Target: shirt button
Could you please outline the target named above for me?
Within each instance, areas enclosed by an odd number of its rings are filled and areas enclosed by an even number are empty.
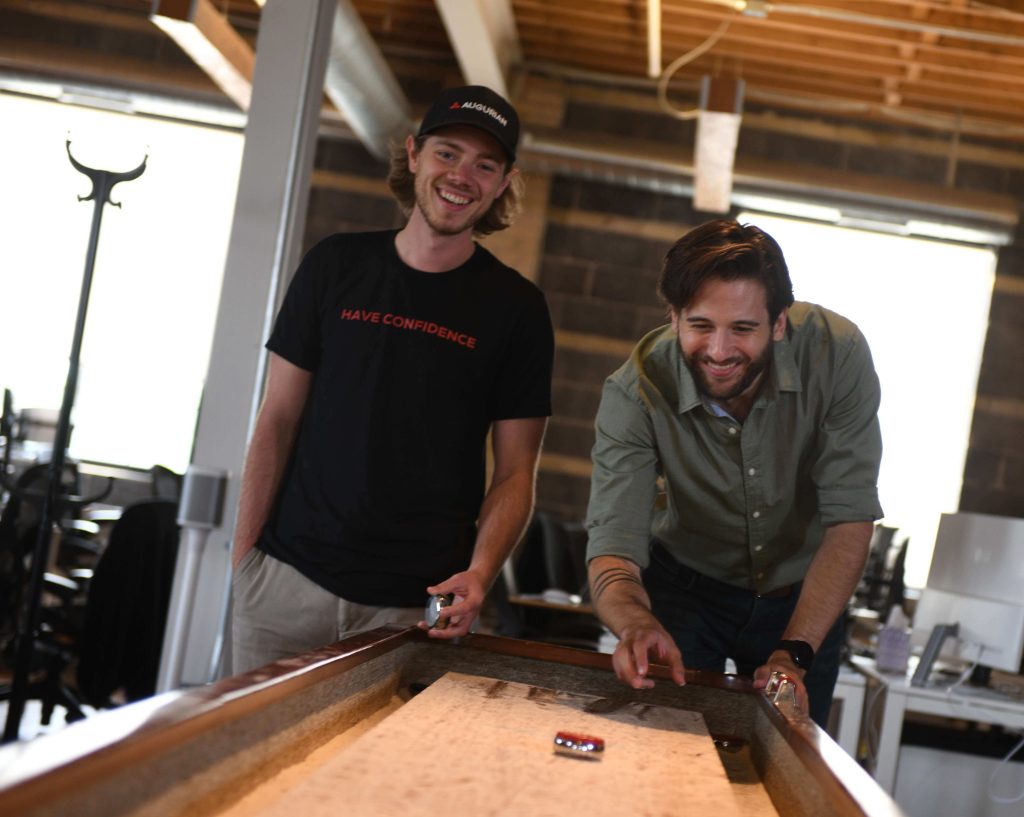
[[[755,552],[759,552],[763,550],[763,546],[759,545],[758,545],[754,547]]]
[[[760,517],[760,513],[759,511],[755,511],[752,513],[752,517],[756,519]]]
[[[737,432],[737,428],[735,427],[729,427],[728,431],[731,435],[735,435]]]
[[[748,470],[748,475],[753,476],[757,473],[755,468],[751,468],[749,469]]]

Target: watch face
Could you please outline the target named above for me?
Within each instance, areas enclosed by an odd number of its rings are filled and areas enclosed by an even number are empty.
[[[784,640],[779,643],[779,648],[788,652],[796,666],[802,669],[809,669],[814,659],[815,654],[813,649],[807,642],[796,640]]]
[[[432,595],[429,599],[426,606],[424,619],[429,628],[443,629],[447,627],[449,620],[440,618],[440,612],[443,608],[451,605],[454,600],[454,594],[444,594],[442,595]]]

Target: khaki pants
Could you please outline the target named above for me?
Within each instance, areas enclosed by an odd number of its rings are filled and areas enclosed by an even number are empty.
[[[332,643],[349,635],[387,624],[414,625],[423,618],[423,608],[376,607],[349,602],[320,587],[290,566],[254,548],[241,560],[232,577],[233,612],[232,633],[232,669],[235,674]]]

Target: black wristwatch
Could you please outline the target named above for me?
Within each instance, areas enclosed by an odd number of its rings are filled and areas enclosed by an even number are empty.
[[[811,645],[805,641],[799,640],[780,640],[775,649],[788,652],[797,667],[806,671],[810,669],[815,657],[815,652]]]

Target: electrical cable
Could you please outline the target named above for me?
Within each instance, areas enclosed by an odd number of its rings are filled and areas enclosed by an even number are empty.
[[[1021,748],[1024,747],[1024,734],[1021,739],[999,763],[992,772],[989,778],[987,795],[992,802],[1003,805],[1014,804],[1024,800],[1024,788],[1018,795],[1011,797],[1003,797],[996,795],[993,791],[994,784],[998,775]]]
[[[993,770],[989,778],[987,794],[990,801],[997,804],[1005,805],[1014,804],[1024,800],[1024,789],[1017,795],[1010,797],[1003,797],[994,793],[993,789],[997,778],[1014,756],[1024,745],[1024,735],[999,763]],[[981,657],[985,649],[985,645],[978,645],[979,649],[977,657],[960,675],[953,683],[944,690],[954,708],[960,710],[963,717],[969,720],[973,720],[969,706],[959,706],[952,699],[952,693],[966,681],[981,662]]]
[[[735,16],[735,13],[724,19],[715,31],[702,43],[676,59],[664,69],[658,79],[657,88],[657,96],[660,107],[667,113],[675,118],[683,120],[690,120],[696,118],[700,112],[698,108],[687,110],[681,110],[673,107],[669,102],[667,96],[667,89],[670,79],[681,67],[698,58],[714,46],[726,32]]]
[[[944,689],[947,697],[952,698],[953,692],[963,685],[979,665],[981,655],[984,650],[984,645],[979,645],[978,657],[964,669],[956,680]]]

